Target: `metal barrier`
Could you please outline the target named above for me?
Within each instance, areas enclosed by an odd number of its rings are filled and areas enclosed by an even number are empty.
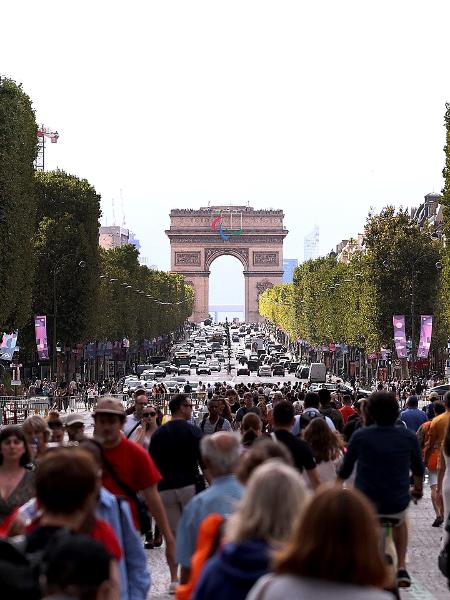
[[[35,398],[28,399],[24,397],[6,397],[4,396],[0,398],[1,421],[3,425],[22,423],[29,416],[37,414],[43,417],[47,415],[49,408],[49,402],[48,398],[37,399]]]

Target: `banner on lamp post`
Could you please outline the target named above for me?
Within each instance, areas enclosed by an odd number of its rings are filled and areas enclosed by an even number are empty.
[[[36,343],[39,360],[49,360],[49,354],[47,338],[46,319],[46,315],[42,315],[38,316],[35,316],[35,333]]]
[[[394,337],[395,347],[398,358],[406,358],[407,356],[406,340],[405,325],[405,315],[394,315],[393,317]]]
[[[421,321],[420,338],[417,355],[417,358],[427,358],[430,348],[432,335],[433,317],[432,315],[421,315]]]
[[[0,360],[12,361],[13,355],[16,347],[17,341],[18,331],[10,333],[3,333],[1,342],[0,347]]]

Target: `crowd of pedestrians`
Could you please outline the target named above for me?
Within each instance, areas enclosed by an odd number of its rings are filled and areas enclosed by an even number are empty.
[[[145,600],[152,585],[146,552],[164,544],[170,583],[168,591],[180,600],[215,598],[266,600],[291,597],[318,600],[323,597],[387,600],[397,588],[412,584],[406,564],[408,541],[408,505],[422,497],[425,472],[431,489],[435,515],[429,525],[443,526],[450,511],[450,392],[442,400],[433,396],[422,411],[415,393],[401,403],[398,391],[379,389],[366,399],[324,390],[313,391],[288,383],[267,386],[219,383],[205,386],[205,403],[194,416],[191,395],[181,392],[170,399],[168,415],[163,415],[159,403],[147,389],[136,389],[133,406],[127,411],[122,400],[108,395],[98,398],[93,409],[94,437],[86,437],[84,417],[74,412],[62,419],[56,407],[45,419],[34,414],[20,426],[5,426],[0,432],[0,590],[16,585],[15,598],[41,598],[70,592],[74,598],[119,598],[123,600]],[[390,570],[380,545],[382,519],[392,520],[397,562],[395,573]],[[13,568],[21,561],[26,574],[21,590]],[[84,543],[93,565],[87,566],[81,549]],[[30,566],[39,555],[39,578]],[[17,534],[25,535],[25,545],[15,546]],[[63,577],[59,566],[73,558]],[[15,564],[10,556],[12,547],[17,554]],[[444,532],[442,550],[449,543]],[[81,595],[89,585],[92,595]]]

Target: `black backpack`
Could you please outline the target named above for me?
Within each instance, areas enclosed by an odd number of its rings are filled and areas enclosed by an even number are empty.
[[[308,426],[311,421],[317,418],[320,418],[326,421],[325,416],[315,410],[312,410],[308,408],[300,415],[300,429],[304,429]]]
[[[47,562],[46,558],[48,551],[60,541],[73,534],[68,530],[62,527],[54,533],[45,547],[30,553],[26,551],[26,536],[18,536],[7,539],[0,539],[0,583],[1,597],[6,599],[23,600],[40,600],[43,596],[40,581],[41,576],[45,573]]]
[[[219,417],[219,418],[214,428],[213,434],[214,433],[218,431],[221,431],[222,428],[225,420],[223,417]],[[208,412],[207,414],[204,415],[202,420],[200,424],[200,429],[204,432],[206,421],[209,416]]]

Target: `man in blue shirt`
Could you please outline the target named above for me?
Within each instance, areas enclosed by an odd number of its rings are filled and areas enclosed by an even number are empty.
[[[400,413],[400,418],[406,425],[408,429],[414,433],[416,433],[421,425],[428,420],[427,416],[423,411],[418,408],[418,399],[415,395],[408,398],[406,405],[406,409]]]
[[[202,460],[212,479],[212,484],[208,489],[193,497],[185,507],[178,524],[176,536],[176,562],[181,565],[180,584],[188,582],[191,566],[191,559],[196,546],[198,530],[202,521],[212,513],[218,513],[226,517],[234,512],[237,501],[241,499],[244,490],[234,474],[240,455],[240,445],[239,438],[236,434],[227,432],[218,432],[202,438],[201,443]]]
[[[416,435],[408,429],[395,426],[399,412],[398,403],[394,394],[380,391],[374,393],[369,397],[367,407],[368,414],[375,425],[360,428],[353,433],[338,476],[341,481],[349,478],[356,463],[355,487],[365,494],[373,504],[378,514],[397,520],[399,524],[393,531],[393,535],[398,557],[397,583],[399,587],[410,587],[411,581],[405,563],[408,539],[408,533],[405,519],[406,513],[411,497],[416,500],[422,497],[424,467],[420,450]],[[410,491],[410,471],[414,477],[414,486]]]

